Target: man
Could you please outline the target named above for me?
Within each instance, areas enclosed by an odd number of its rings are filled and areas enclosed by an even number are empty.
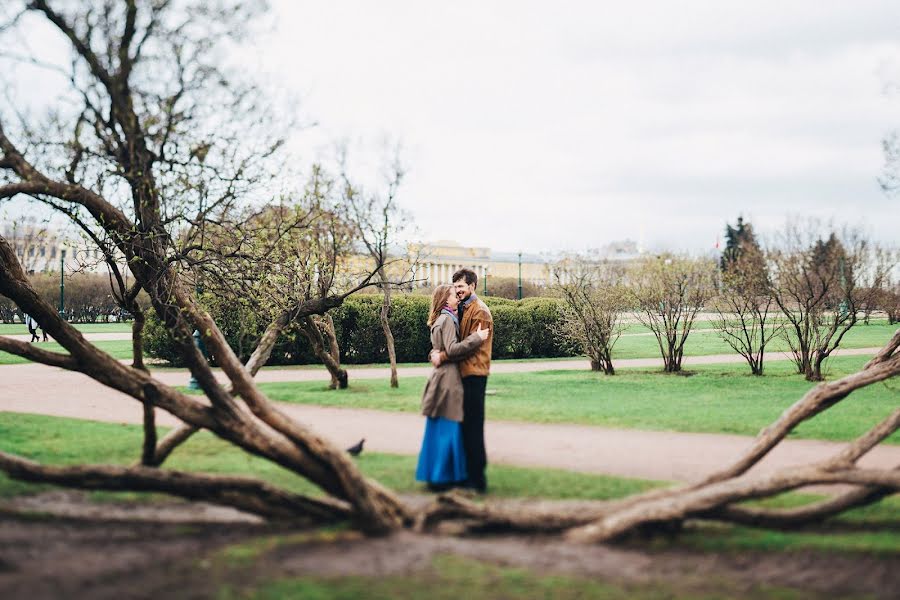
[[[436,367],[446,360],[459,362],[464,391],[462,428],[468,475],[466,486],[482,493],[487,492],[487,483],[485,471],[487,463],[484,435],[485,405],[485,392],[490,366],[493,333],[491,312],[475,293],[477,286],[477,274],[472,270],[465,267],[453,273],[452,280],[460,302],[458,310],[460,326],[460,339],[464,339],[480,327],[489,331],[487,340],[467,355],[457,355],[434,351],[430,354],[432,362]]]
[[[30,344],[37,341],[41,341],[37,333],[38,325],[36,321],[29,314],[25,314],[25,323],[31,336]]]

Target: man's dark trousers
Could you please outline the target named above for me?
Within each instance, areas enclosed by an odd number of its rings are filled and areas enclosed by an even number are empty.
[[[487,377],[474,375],[462,378],[464,393],[464,413],[462,425],[463,440],[465,449],[468,477],[467,486],[482,491],[486,491],[487,483],[485,473],[487,462],[484,434],[485,410],[485,396]]]

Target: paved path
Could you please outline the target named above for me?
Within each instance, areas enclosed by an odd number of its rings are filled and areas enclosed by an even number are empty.
[[[747,436],[609,429],[595,426],[538,424],[490,421],[486,429],[489,457],[496,464],[549,467],[593,473],[661,480],[692,481],[735,459],[751,442]],[[82,375],[43,365],[26,364],[0,366],[0,411],[35,413],[119,423],[140,423],[141,409],[137,402]],[[419,414],[281,404],[282,409],[341,446],[348,446],[365,436],[368,450],[403,454],[417,454],[423,423]],[[785,442],[756,468],[767,470],[820,458],[836,451],[842,444],[820,441],[790,440]],[[492,367],[493,373],[588,368],[585,360],[572,361],[496,362]],[[327,373],[320,369],[275,369],[261,371],[259,381],[327,381]],[[878,447],[862,464],[874,467],[894,467],[900,463],[900,446]],[[154,373],[162,380],[173,385],[183,385],[188,378],[184,370],[167,370]],[[382,368],[351,369],[351,379],[385,378],[387,371]],[[685,358],[687,364],[723,362],[733,356]],[[643,366],[660,364],[658,360],[637,359],[633,361],[618,361],[619,366]],[[428,367],[413,367],[400,370],[402,378],[427,374]],[[170,415],[159,410],[159,424],[172,426],[177,421]],[[848,350],[842,354],[872,354],[875,349]]]

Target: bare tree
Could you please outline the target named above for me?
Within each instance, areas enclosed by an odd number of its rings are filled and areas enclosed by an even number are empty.
[[[340,352],[333,321],[329,314],[325,313],[322,317],[310,316],[304,317],[300,323],[301,331],[312,346],[314,352],[327,368],[331,376],[331,389],[346,389],[349,384],[347,371],[340,366]]]
[[[715,264],[709,260],[670,255],[641,259],[629,275],[629,287],[631,291],[631,300],[637,309],[636,315],[639,321],[651,330],[657,340],[666,372],[680,372],[685,345],[697,315],[713,295],[715,288],[714,284]]]
[[[590,360],[592,370],[604,372],[609,375],[615,374],[612,358],[612,349],[624,328],[622,315],[627,305],[626,290],[624,286],[624,271],[622,266],[588,256],[570,256],[556,264],[553,269],[555,288],[565,303],[562,324],[564,334],[579,344]]]
[[[341,167],[346,201],[350,205],[359,236],[367,252],[376,265],[381,265],[377,270],[377,280],[383,295],[383,301],[380,313],[380,321],[385,338],[391,373],[390,385],[393,389],[399,386],[394,338],[390,325],[392,284],[388,275],[388,270],[392,264],[404,263],[405,269],[414,268],[415,261],[390,260],[389,254],[392,245],[396,245],[402,241],[402,235],[407,226],[407,218],[397,204],[396,197],[404,176],[405,171],[400,159],[399,146],[394,152],[387,177],[386,190],[382,193],[367,193],[361,185],[353,183],[347,173],[347,160],[346,147],[341,154]]]
[[[340,367],[340,354],[333,325],[326,311],[339,305],[345,297],[373,283],[380,263],[361,269],[352,264],[353,241],[356,228],[334,184],[334,180],[321,165],[314,165],[304,189],[297,199],[285,199],[279,204],[248,216],[240,227],[210,227],[208,233],[215,249],[198,267],[205,287],[219,297],[249,302],[250,308],[268,324],[247,363],[253,373],[266,363],[281,332],[295,323],[332,376],[333,387],[347,388],[347,372]],[[327,304],[311,312],[302,307],[317,306],[323,302]]]
[[[731,260],[722,272],[720,290],[712,305],[716,312],[715,325],[723,339],[739,354],[746,359],[753,375],[763,375],[765,350],[768,343],[780,333],[781,325],[774,317],[773,312],[778,312],[775,302],[769,292],[768,276],[763,256],[757,247]]]
[[[880,291],[877,305],[878,309],[885,312],[888,320],[888,323],[892,325],[900,322],[900,284],[888,285],[885,289]]]
[[[248,368],[241,364],[215,323],[198,304],[191,290],[192,258],[203,259],[202,223],[225,217],[270,175],[266,160],[280,143],[265,139],[253,87],[240,85],[214,64],[216,42],[240,36],[258,3],[120,3],[55,5],[39,0],[21,5],[22,18],[13,17],[18,25],[36,15],[45,19],[70,43],[73,54],[70,87],[83,103],[72,120],[69,139],[34,138],[22,147],[15,139],[29,140],[28,130],[8,134],[5,119],[0,120],[0,199],[21,195],[66,205],[103,229],[120,251],[210,402],[199,402],[161,383],[142,370],[122,365],[90,344],[32,291],[10,245],[0,240],[0,292],[34,315],[70,354],[37,353],[4,338],[3,349],[56,366],[82,371],[142,402],[147,401],[176,415],[190,428],[205,428],[256,455],[263,456],[309,479],[336,499],[322,502],[295,497],[288,503],[298,515],[349,514],[364,530],[381,531],[401,525],[408,511],[391,492],[364,478],[343,451],[286,417],[259,391]],[[220,491],[226,482],[180,474],[172,486],[188,497],[233,497]],[[321,313],[343,300],[326,296],[292,308],[284,321]],[[191,338],[196,329],[229,380],[229,388],[218,382]],[[130,477],[143,478],[145,467],[133,467],[108,479],[121,483]],[[104,475],[95,472],[80,482],[103,486]],[[234,484],[234,497],[249,495]],[[181,234],[186,223],[192,235]]]
[[[838,347],[846,334],[858,321],[859,312],[863,306],[871,304],[896,262],[895,252],[874,245],[857,230],[846,229],[839,233],[832,228],[825,228],[814,222],[804,225],[789,221],[768,254],[772,275],[770,292],[786,320],[785,337],[790,346],[798,371],[810,381],[821,381],[823,377],[823,363]]]

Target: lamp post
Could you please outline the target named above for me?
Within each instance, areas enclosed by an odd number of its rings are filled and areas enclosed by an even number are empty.
[[[484,297],[488,295],[488,271],[486,266],[484,269],[483,293]]]
[[[60,267],[60,289],[59,312],[60,317],[65,318],[65,310],[64,287],[64,263],[66,250],[61,248]]]
[[[521,300],[523,296],[522,283],[522,254],[520,251],[518,254],[518,299]]]
[[[842,255],[839,260],[839,268],[842,297],[839,307],[839,317],[843,319],[849,314],[849,305],[846,292],[847,286],[845,271],[845,265],[844,256]]]

